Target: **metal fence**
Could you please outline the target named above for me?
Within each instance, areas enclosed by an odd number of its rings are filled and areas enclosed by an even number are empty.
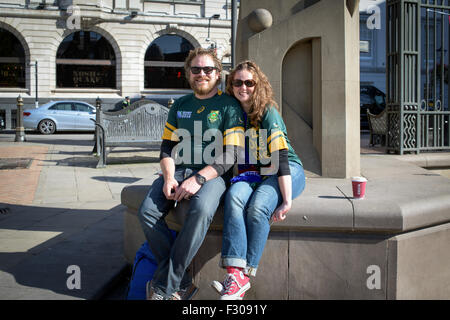
[[[450,119],[449,102],[449,76],[448,67],[449,63],[450,23],[450,0],[387,0],[387,41],[386,45],[387,57],[387,101],[388,127],[387,150],[399,153],[427,151],[450,150],[450,136],[449,123]]]

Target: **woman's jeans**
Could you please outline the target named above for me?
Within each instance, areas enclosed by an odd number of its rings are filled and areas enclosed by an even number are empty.
[[[181,201],[189,201],[189,208],[182,228],[175,240],[165,221],[165,217],[174,205],[174,201],[166,199],[163,190],[164,180],[162,176],[154,181],[146,197],[140,207],[138,215],[150,248],[157,261],[158,265],[152,280],[152,285],[157,293],[167,297],[181,289],[188,287],[192,280],[186,270],[203,242],[208,229],[226,188],[224,180],[220,177],[207,181],[191,199]],[[179,184],[197,171],[189,169],[177,168],[175,172],[175,178]]]
[[[270,223],[272,215],[275,210],[283,201],[282,195],[279,187],[277,174],[267,177],[254,191],[248,182],[242,181],[234,183],[228,190],[225,197],[224,210],[224,225],[223,230],[222,253],[220,264],[221,267],[225,267],[230,266],[243,268],[247,274],[254,276],[256,271],[266,243],[270,229]],[[303,167],[295,162],[289,162],[292,181],[292,199],[299,197],[305,186],[305,179]]]

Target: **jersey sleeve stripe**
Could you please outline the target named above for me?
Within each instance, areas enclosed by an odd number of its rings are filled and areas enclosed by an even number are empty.
[[[238,132],[238,131],[242,131],[243,134],[244,132],[244,127],[240,127],[240,126],[238,127],[234,127],[226,130],[223,135],[225,136],[231,133]]]
[[[170,122],[166,122],[165,126],[170,129],[172,130],[170,131],[175,131],[177,128],[169,123]]]
[[[179,140],[178,136],[172,131],[166,127],[165,127],[163,132],[162,139],[165,140],[175,141],[178,142]]]
[[[224,138],[223,144],[226,145],[232,145],[244,147],[245,143],[245,137],[243,131],[235,131],[237,132],[232,132],[226,135]]]
[[[271,140],[281,135],[282,136],[284,136],[283,132],[281,130],[277,130],[271,134],[267,139],[267,143],[270,144]]]
[[[284,135],[280,135],[280,136],[273,139],[272,140],[269,145],[269,150],[271,153],[279,150],[288,149],[288,145],[286,140],[284,137]]]

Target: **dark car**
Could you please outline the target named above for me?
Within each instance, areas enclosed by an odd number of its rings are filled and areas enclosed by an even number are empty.
[[[366,110],[369,109],[372,114],[376,115],[380,113],[385,109],[386,105],[386,95],[382,91],[375,87],[371,85],[360,85],[360,123],[361,129],[369,129],[367,114]]]

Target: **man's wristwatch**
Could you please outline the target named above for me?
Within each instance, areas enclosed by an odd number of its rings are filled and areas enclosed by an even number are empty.
[[[198,173],[196,173],[195,176],[196,181],[199,185],[203,185],[206,181],[206,178],[200,174]]]

